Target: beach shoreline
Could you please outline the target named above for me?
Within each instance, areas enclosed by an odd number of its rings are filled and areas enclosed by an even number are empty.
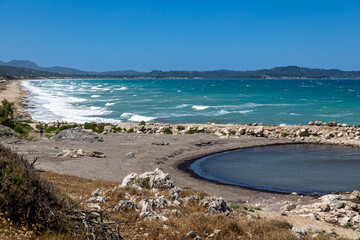
[[[358,139],[344,141],[343,137],[326,138],[327,134],[336,131],[348,131],[352,126],[280,126],[238,125],[226,124],[222,125],[212,124],[174,124],[146,123],[145,127],[136,123],[120,123],[118,124],[108,124],[104,126],[117,127],[128,130],[116,133],[111,130],[98,135],[103,137],[104,141],[91,143],[80,141],[63,140],[59,141],[50,138],[40,137],[18,144],[13,141],[6,141],[2,143],[29,160],[37,158],[36,168],[42,171],[48,171],[91,179],[115,182],[121,182],[125,176],[133,172],[140,173],[151,171],[157,168],[161,168],[172,177],[176,186],[185,189],[192,189],[203,190],[209,194],[221,197],[230,202],[252,206],[262,209],[258,213],[261,217],[282,218],[293,223],[331,231],[334,225],[322,222],[314,221],[296,215],[282,216],[283,208],[290,204],[305,206],[319,201],[316,197],[254,189],[221,183],[199,177],[188,168],[190,164],[200,158],[222,152],[240,149],[285,144],[328,144],[360,146]],[[3,98],[10,97],[10,101],[15,101],[17,106],[22,107],[21,111],[26,111],[26,103],[24,102],[27,92],[21,89],[20,82],[16,81],[9,84],[8,92],[4,91],[0,93]],[[69,158],[57,157],[59,153],[68,149],[103,152],[106,157],[102,158],[85,157]],[[357,237],[358,233],[349,230],[337,229],[336,231],[345,236]],[[166,128],[170,128],[174,131],[171,135],[163,133]],[[185,126],[184,130],[178,131],[177,126]],[[303,128],[310,135],[304,138]],[[126,157],[131,151],[135,157]],[[189,130],[195,132],[192,134],[185,134]],[[284,132],[290,133],[284,138]],[[155,127],[158,131],[152,131]],[[204,133],[209,130],[212,133]],[[314,134],[320,133],[320,137]],[[78,126],[84,128],[83,124]]]

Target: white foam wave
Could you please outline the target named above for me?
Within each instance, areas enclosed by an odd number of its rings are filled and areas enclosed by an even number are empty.
[[[190,104],[180,104],[182,105],[178,105],[174,107],[171,108],[175,109],[179,109],[184,108],[190,106]]]
[[[299,116],[301,114],[293,113],[289,113],[289,115],[294,116]]]
[[[204,110],[209,108],[209,106],[197,105],[193,105],[192,108],[196,110]]]
[[[91,98],[96,98],[100,97],[100,95],[91,95]]]
[[[151,121],[157,118],[153,117],[149,117],[140,115],[133,115],[127,120],[129,121],[138,122],[143,121],[148,122],[146,121]]]
[[[125,117],[129,117],[134,114],[130,113],[123,113],[122,112],[121,117],[127,118]]]
[[[122,87],[114,89],[115,90],[127,90],[129,88],[125,87]]]
[[[105,106],[112,106],[116,103],[106,103]]]
[[[62,121],[82,123],[91,121],[102,122],[110,122],[112,123],[121,122],[120,120],[104,118],[103,116],[112,113],[105,108],[93,106],[88,107],[83,105],[74,105],[74,103],[84,102],[84,100],[79,98],[62,96],[52,94],[52,92],[41,89],[43,88],[32,84],[32,81],[23,81],[22,84],[23,87],[30,92],[29,101],[35,108],[29,108],[29,111],[33,119],[37,121],[41,121],[50,122],[58,120]]]

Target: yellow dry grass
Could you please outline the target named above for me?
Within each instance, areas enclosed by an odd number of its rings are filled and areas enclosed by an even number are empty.
[[[119,223],[122,235],[127,239],[166,239],[170,240],[185,239],[192,239],[186,236],[188,232],[193,231],[203,239],[224,239],[259,240],[263,239],[270,240],[294,240],[299,239],[293,235],[290,230],[292,226],[287,222],[274,219],[262,219],[256,215],[256,211],[247,211],[242,208],[235,210],[234,217],[227,217],[221,214],[206,214],[205,208],[196,203],[190,204],[183,204],[180,215],[166,215],[169,221],[155,220],[151,220],[140,218],[136,212],[131,210],[118,213],[113,210],[109,209],[109,216],[111,220]],[[119,184],[118,183],[86,179],[72,176],[58,174],[50,172],[44,172],[41,176],[53,182],[61,193],[70,197],[75,203],[84,201],[91,196],[91,192],[98,188],[104,191],[108,190],[107,195],[110,199],[108,202],[101,204],[102,209],[116,205],[121,200],[128,200],[132,197],[137,202],[145,198],[153,197],[155,193],[147,189],[137,190],[130,188],[119,188],[114,191],[110,191]],[[303,239],[327,240],[336,237],[326,233],[318,233],[317,237],[312,237],[314,233]],[[200,197],[208,196],[204,192],[193,190],[185,190],[179,195],[182,197],[190,196],[196,193]],[[168,192],[160,192],[159,195],[168,196]],[[84,203],[82,207],[87,208]]]

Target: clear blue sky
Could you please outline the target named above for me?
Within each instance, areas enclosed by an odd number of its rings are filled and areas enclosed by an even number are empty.
[[[131,69],[145,71],[156,69],[161,70],[204,70],[225,69],[242,70],[266,68],[277,66],[294,65],[323,68],[337,68],[347,70],[360,70],[360,1],[344,0],[333,1],[329,0],[289,0],[285,1],[197,0],[82,0],[0,0],[1,19],[0,24],[0,60],[7,61],[14,59],[26,59],[34,61],[43,67],[57,65],[97,71]]]

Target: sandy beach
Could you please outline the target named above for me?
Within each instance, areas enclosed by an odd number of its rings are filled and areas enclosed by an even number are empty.
[[[196,176],[187,169],[188,164],[201,157],[221,152],[243,148],[282,144],[307,143],[303,141],[292,141],[286,138],[280,139],[242,135],[236,137],[222,138],[214,134],[190,134],[178,135],[156,134],[121,133],[100,134],[104,141],[91,143],[79,141],[64,140],[58,141],[44,137],[20,143],[8,142],[2,142],[6,146],[30,160],[38,158],[36,169],[71,175],[85,178],[117,182],[121,182],[125,176],[132,172],[139,173],[161,168],[173,178],[175,185],[185,189],[197,189],[202,190],[210,194],[222,197],[228,201],[243,204],[247,204],[261,208],[263,217],[280,217],[281,209],[285,205],[291,203],[302,205],[314,203],[318,199],[308,196],[285,194],[249,189],[237,186],[232,186],[209,181]],[[15,102],[19,114],[27,116],[23,101],[27,93],[23,91],[18,81],[13,81],[8,85],[6,90],[0,93],[0,99],[7,99]],[[105,154],[106,158],[81,157],[77,158],[62,158],[56,156],[65,149],[82,149],[86,151],[98,151]],[[285,220],[305,226],[310,226],[314,229],[326,229],[330,231],[334,226],[324,222],[312,221],[296,216],[292,216]],[[345,236],[353,238],[360,237],[360,234],[348,229],[337,228],[337,232]],[[132,151],[136,157],[130,158],[125,155]]]
[[[6,86],[6,90],[0,92],[0,100],[1,102],[4,98],[11,102],[14,102],[17,111],[16,113],[16,117],[26,119],[31,119],[30,115],[26,110],[26,97],[28,93],[22,89],[21,83],[22,82],[18,80],[14,80],[7,83],[1,83],[3,84],[7,84]]]

